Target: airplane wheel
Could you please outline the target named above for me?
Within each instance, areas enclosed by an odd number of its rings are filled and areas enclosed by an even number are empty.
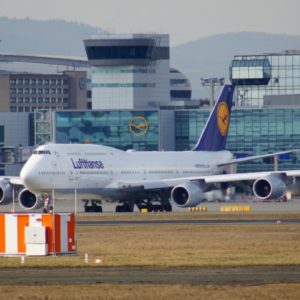
[[[116,212],[124,212],[124,208],[123,205],[117,205],[116,208]]]
[[[172,210],[172,206],[170,205],[165,205],[163,208],[164,211],[167,212],[171,212]]]
[[[133,207],[132,209],[129,205],[123,204],[125,205],[120,205],[116,206],[116,212],[133,212]]]

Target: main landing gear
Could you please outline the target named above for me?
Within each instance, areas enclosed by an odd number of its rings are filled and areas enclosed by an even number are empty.
[[[101,201],[99,200],[92,200],[85,199],[81,200],[84,202],[84,208],[85,212],[100,212],[101,214],[102,210]]]
[[[149,204],[144,204],[138,205],[138,207],[140,211],[147,210],[149,212],[171,212],[172,210],[172,206],[170,204],[166,205],[160,204],[155,204],[147,203]]]
[[[172,207],[169,201],[167,193],[162,193],[158,194],[154,194],[143,200],[138,203],[137,204],[138,207],[140,211],[145,210],[149,212],[170,212],[172,211]]]
[[[121,205],[117,205],[116,208],[116,212],[133,212],[134,210],[134,203],[131,203],[125,202]]]

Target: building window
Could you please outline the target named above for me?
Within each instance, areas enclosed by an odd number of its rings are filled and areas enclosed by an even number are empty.
[[[63,98],[63,103],[68,103],[68,98]]]
[[[36,84],[36,79],[31,79],[31,84],[34,85]]]
[[[57,98],[57,103],[62,103],[62,98]]]
[[[170,82],[172,84],[176,84],[174,85],[181,84],[185,84],[187,82],[186,79],[171,79]]]
[[[51,94],[55,94],[56,93],[56,89],[55,88],[51,88]]]
[[[30,112],[30,107],[25,107],[25,112]]]
[[[31,90],[31,94],[36,94],[37,91],[36,88],[32,88]]]
[[[68,82],[65,78],[63,81],[63,85],[67,85],[68,83]]]
[[[10,91],[11,94],[16,94],[16,89],[15,88],[11,88]]]
[[[49,103],[49,98],[47,96],[45,99],[45,103]]]
[[[29,88],[25,88],[25,94],[29,94],[30,90]]]
[[[10,109],[11,112],[16,112],[16,107],[15,106],[11,106]]]
[[[18,112],[23,112],[24,110],[24,108],[22,107],[18,107]]]
[[[25,79],[24,81],[25,85],[29,85],[29,79]]]
[[[56,80],[55,79],[51,79],[51,85],[55,85],[56,84]]]
[[[51,103],[56,103],[56,98],[51,98]]]
[[[18,84],[23,84],[23,80],[22,79],[18,79]]]
[[[10,84],[16,84],[16,80],[14,79],[10,79]]]
[[[30,101],[30,100],[27,96],[25,99],[25,103],[29,103]]]
[[[36,103],[36,99],[37,101],[36,97],[32,97],[34,98],[31,98],[31,103]]]
[[[21,97],[18,98],[18,103],[23,103],[23,98]]]
[[[61,94],[62,93],[62,89],[61,88],[57,88],[57,94]]]
[[[11,97],[10,100],[11,103],[16,103],[16,98],[15,97]]]
[[[45,94],[49,94],[49,88],[45,88],[44,91]]]
[[[18,88],[18,94],[23,94],[23,88]]]
[[[41,97],[38,98],[38,103],[43,103],[43,98]]]
[[[38,85],[42,85],[43,84],[43,80],[42,79],[38,79],[37,81]]]
[[[68,93],[68,89],[63,89],[63,93],[66,94]]]
[[[61,79],[57,79],[57,85],[61,85],[62,84],[62,80]]]
[[[164,59],[168,59],[168,53],[164,53],[164,55],[158,55],[162,52],[169,52],[167,51],[163,51],[165,47],[156,48],[154,53],[154,48],[152,45],[148,46],[136,46],[107,46],[87,47],[86,51],[89,59],[144,59],[159,58]]]
[[[45,85],[49,85],[49,79],[45,79],[44,82]]]

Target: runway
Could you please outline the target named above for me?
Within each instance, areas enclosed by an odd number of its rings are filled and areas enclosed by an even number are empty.
[[[300,212],[300,198],[297,198],[287,202],[256,202],[252,201],[236,202],[212,203],[204,203],[201,205],[207,207],[207,211],[212,213],[216,213],[220,212],[220,207],[224,205],[249,205],[251,208],[251,212],[256,213],[264,212],[273,213],[291,213]],[[69,200],[61,201],[55,201],[54,207],[56,212],[72,212],[83,213],[84,211],[82,200],[78,200],[75,205],[75,201]],[[20,213],[28,212],[23,209],[21,209],[17,202],[14,206],[13,207],[12,203],[5,205],[0,205],[0,212],[10,212],[14,209],[15,212],[22,212]],[[115,208],[118,203],[106,203],[106,202],[102,204],[103,212],[106,213],[115,213]],[[173,205],[173,212],[177,213],[188,212],[188,208],[180,208]],[[30,210],[29,212],[41,212],[41,209],[37,210]],[[134,213],[139,213],[139,210],[135,207]],[[94,213],[96,214],[101,215],[101,213]]]
[[[167,268],[127,267],[96,267],[64,268],[35,268],[1,269],[0,278],[0,285],[52,285],[57,284],[61,285],[74,284],[99,284],[103,283],[120,284],[197,284],[238,285],[256,285],[276,283],[300,283],[300,266],[249,266],[247,267],[189,267]]]
[[[194,224],[201,225],[223,225],[246,224],[255,224],[259,225],[274,224],[300,224],[300,219],[284,219],[280,220],[274,219],[261,219],[263,220],[255,219],[201,219],[201,216],[199,216],[199,219],[179,220],[140,220],[142,221],[134,220],[85,220],[75,222],[79,226],[90,226],[113,225],[166,225],[164,224],[173,225],[171,224],[178,225],[190,225]]]

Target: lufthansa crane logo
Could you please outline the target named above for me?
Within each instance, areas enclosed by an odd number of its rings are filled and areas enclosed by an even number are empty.
[[[148,130],[149,126],[147,121],[144,117],[138,116],[136,117],[132,117],[129,123],[129,129],[132,134],[136,136],[142,136],[146,134]]]
[[[225,136],[227,133],[229,125],[229,110],[227,105],[225,102],[221,102],[218,107],[217,116],[218,127],[220,132],[222,136]]]

